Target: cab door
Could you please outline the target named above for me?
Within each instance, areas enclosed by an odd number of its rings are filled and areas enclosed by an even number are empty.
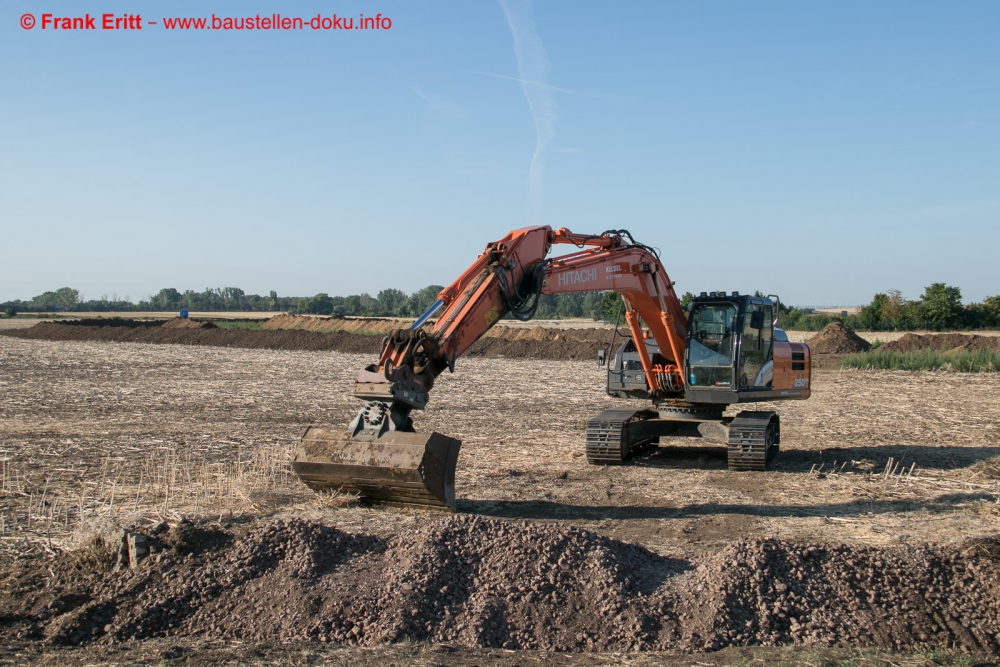
[[[744,314],[739,371],[739,389],[768,388],[772,385],[773,371],[773,306],[769,303],[758,301],[749,302]]]

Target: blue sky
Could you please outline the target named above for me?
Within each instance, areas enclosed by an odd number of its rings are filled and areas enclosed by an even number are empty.
[[[113,293],[136,300],[167,286],[188,289],[233,285],[254,293],[345,294],[394,287],[409,291],[455,279],[486,243],[515,228],[537,223],[587,232],[626,227],[642,242],[661,248],[665,266],[681,291],[760,290],[801,305],[852,305],[867,302],[875,292],[895,287],[912,299],[931,281],[959,285],[967,302],[1000,292],[1000,4],[985,2],[689,3],[501,2],[118,2],[4,2],[0,18],[0,301],[73,285],[90,298]],[[160,24],[131,32],[58,32],[40,29],[41,14],[71,15],[140,11],[145,21],[170,16],[322,15],[388,15],[393,27],[384,31],[165,31]],[[19,27],[26,11],[39,17],[34,30]]]

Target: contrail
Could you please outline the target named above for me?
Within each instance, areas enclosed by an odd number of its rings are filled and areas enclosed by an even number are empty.
[[[499,78],[516,82],[537,85],[551,90],[557,92],[577,96],[599,99],[632,101],[638,101],[640,98],[628,96],[585,92],[567,89],[548,84],[523,79],[516,77],[490,72],[474,70],[457,70],[468,73],[483,75]]]
[[[544,150],[554,137],[554,127],[557,115],[552,87],[544,82],[551,67],[546,51],[537,33],[530,0],[499,0],[514,38],[514,50],[518,66],[519,81],[530,108],[536,129],[536,146],[532,158],[528,176],[528,216],[530,222],[538,222],[541,210]]]

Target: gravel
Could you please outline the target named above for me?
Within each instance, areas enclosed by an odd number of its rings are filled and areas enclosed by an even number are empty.
[[[0,605],[8,609],[0,633],[54,643],[80,644],[178,636],[245,640],[312,641],[342,645],[377,645],[405,641],[445,642],[465,646],[571,651],[708,650],[744,645],[878,646],[893,649],[952,646],[971,651],[996,652],[1000,625],[997,557],[1000,543],[992,538],[950,547],[875,548],[791,543],[773,539],[740,540],[707,557],[690,560],[663,557],[644,548],[581,529],[459,515],[438,520],[387,540],[305,520],[278,520],[246,526],[180,522],[163,532],[147,530],[151,554],[134,569],[102,572],[74,553],[23,563],[9,572],[0,588]]]

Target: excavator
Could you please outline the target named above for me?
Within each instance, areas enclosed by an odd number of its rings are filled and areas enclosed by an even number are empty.
[[[436,302],[407,328],[394,329],[384,340],[378,362],[358,371],[353,395],[365,402],[348,426],[310,425],[296,449],[291,465],[298,478],[315,491],[344,491],[367,501],[455,510],[455,472],[461,441],[436,432],[417,433],[411,414],[424,408],[437,377],[446,370],[454,372],[456,362],[480,337],[507,315],[526,322],[535,315],[541,295],[591,291],[618,292],[628,332],[616,350],[617,322],[609,351],[598,350],[598,363],[607,366],[607,393],[614,397],[649,400],[648,407],[612,407],[591,418],[586,426],[586,457],[589,464],[617,465],[666,438],[697,438],[726,446],[730,471],[765,470],[780,445],[780,418],[774,411],[744,410],[730,417],[723,413],[736,404],[808,399],[812,365],[807,345],[789,342],[776,324],[779,298],[712,291],[695,297],[685,312],[655,248],[636,242],[627,230],[610,230],[593,236],[541,225],[515,230],[491,244],[459,278],[440,292]],[[568,254],[549,257],[553,245],[575,245]]]

